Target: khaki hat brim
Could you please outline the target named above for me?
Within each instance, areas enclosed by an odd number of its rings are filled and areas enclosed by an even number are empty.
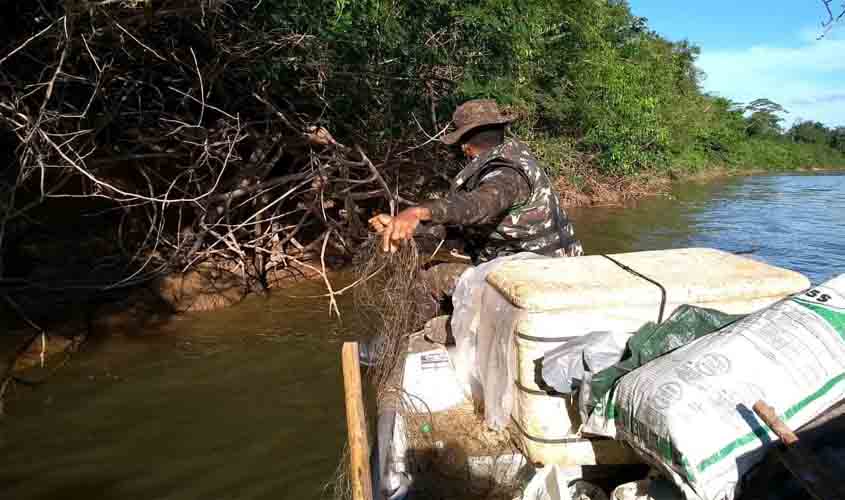
[[[494,125],[500,125],[512,123],[514,121],[514,117],[510,116],[502,116],[501,118],[492,121],[488,120],[468,124],[442,137],[441,142],[448,145],[453,145],[459,142],[464,135],[477,128]]]

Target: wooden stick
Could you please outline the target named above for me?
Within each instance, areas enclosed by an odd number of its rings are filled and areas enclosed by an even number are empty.
[[[350,453],[350,479],[352,487],[353,500],[373,500],[372,481],[370,465],[370,450],[364,406],[360,371],[359,350],[357,342],[344,342],[342,349],[342,363],[347,421],[348,438]]]
[[[753,406],[753,410],[763,421],[781,440],[785,446],[789,446],[798,442],[798,437],[777,415],[774,409],[762,400],[758,400]]]

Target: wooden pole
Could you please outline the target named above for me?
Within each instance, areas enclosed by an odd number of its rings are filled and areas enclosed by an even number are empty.
[[[373,500],[372,481],[370,465],[370,451],[360,371],[359,352],[358,342],[345,342],[342,348],[342,368],[343,372],[349,448],[350,454],[350,479],[352,487],[353,500]]]

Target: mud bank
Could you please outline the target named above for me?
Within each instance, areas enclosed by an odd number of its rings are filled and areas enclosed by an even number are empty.
[[[231,306],[238,303],[250,294],[283,289],[304,281],[320,279],[320,262],[292,263],[268,273],[267,289],[258,290],[245,286],[243,278],[234,270],[227,270],[218,266],[207,266],[184,273],[174,273],[158,279],[149,286],[127,298],[121,305],[114,307],[120,312],[104,314],[98,321],[112,327],[128,323],[139,316],[148,316],[139,312],[139,307],[149,310],[164,306],[168,314],[215,310]],[[669,196],[676,184],[685,182],[704,183],[726,177],[755,175],[775,173],[771,169],[715,167],[707,170],[693,172],[677,169],[629,177],[614,177],[591,173],[580,175],[562,175],[554,182],[559,192],[562,206],[569,208],[576,207],[601,207],[626,205],[648,197]],[[824,172],[837,170],[823,167],[794,168],[794,172]]]

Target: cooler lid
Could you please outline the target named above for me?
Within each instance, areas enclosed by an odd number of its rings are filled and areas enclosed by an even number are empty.
[[[612,307],[659,305],[662,291],[656,285],[624,269],[604,256],[594,255],[572,258],[527,259],[506,262],[488,275],[487,281],[515,306],[528,311],[537,312],[571,309],[600,309]],[[801,274],[748,258],[713,249],[703,248],[681,249],[612,254],[611,258],[661,284],[666,290],[668,303],[693,303],[704,305],[709,302],[739,301],[765,297],[781,297],[802,291],[810,286],[809,280]]]

